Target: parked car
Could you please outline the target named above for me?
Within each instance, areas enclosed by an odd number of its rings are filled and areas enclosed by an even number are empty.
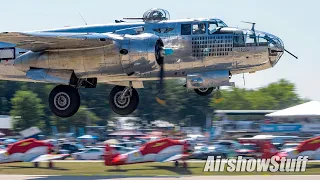
[[[209,157],[207,156],[212,156],[216,157],[220,156],[222,158],[227,158],[228,156],[229,150],[227,146],[221,145],[217,143],[218,144],[216,144],[209,146],[205,145],[197,146],[193,149],[195,150],[192,154],[190,158],[193,159],[200,159],[205,160]]]
[[[0,145],[2,144],[6,144],[3,142],[8,139],[6,138],[0,138]]]
[[[72,144],[74,143],[63,143],[65,144],[60,144],[59,147],[59,153],[62,154],[62,152],[65,153],[66,153],[66,152],[70,154],[78,152],[84,150],[85,147],[83,145],[76,143]]]
[[[252,143],[243,143],[245,144],[241,144],[241,145],[236,151],[238,156],[241,156],[245,158],[253,158],[260,157],[260,155],[256,153],[259,153],[257,145]]]
[[[123,142],[116,145],[121,146],[128,148],[135,148],[135,150],[138,146],[138,143],[137,142],[133,142],[127,141],[129,142]]]
[[[282,151],[287,151],[289,149],[293,149],[297,147],[300,143],[285,143],[281,148]]]
[[[237,156],[236,148],[237,149],[238,149],[242,146],[241,145],[239,142],[232,140],[220,140],[213,144],[217,146],[218,144],[220,147],[220,149],[224,155],[225,154],[228,157],[233,157]]]
[[[102,148],[89,148],[87,149],[86,149],[80,152],[73,153],[72,156],[74,159],[81,160],[101,160],[103,159],[104,149]]]
[[[135,148],[125,147],[123,146],[115,145],[111,145],[111,147],[113,147],[118,153],[122,154],[132,151],[137,149]]]

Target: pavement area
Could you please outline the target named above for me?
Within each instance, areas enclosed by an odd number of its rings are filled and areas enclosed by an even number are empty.
[[[289,180],[309,180],[320,179],[320,175],[304,175],[306,176],[300,175],[276,175],[254,176],[180,176],[174,177],[174,176],[152,177],[115,177],[109,176],[105,177],[101,176],[48,176],[42,175],[44,176],[10,175],[0,175],[0,179],[3,180],[68,180],[72,179],[81,180],[100,180],[111,179],[118,180],[116,179],[131,180],[154,180],[152,179],[161,180],[199,180],[197,179],[206,180],[284,180],[282,179]]]

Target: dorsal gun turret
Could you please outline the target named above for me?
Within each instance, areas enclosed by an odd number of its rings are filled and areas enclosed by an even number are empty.
[[[168,20],[170,19],[170,15],[168,11],[163,9],[156,8],[152,8],[154,9],[151,9],[145,12],[143,16],[143,20],[149,22]]]
[[[142,18],[124,18],[122,19],[133,20],[143,20],[145,22],[157,22],[161,21],[168,20],[170,19],[170,15],[168,11],[163,9],[157,8],[152,8],[144,13]]]

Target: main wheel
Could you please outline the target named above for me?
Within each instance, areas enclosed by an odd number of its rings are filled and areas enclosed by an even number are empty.
[[[126,87],[122,86],[116,86],[111,90],[109,98],[109,104],[112,110],[116,113],[120,115],[126,115],[130,114],[135,111],[139,103],[139,96],[137,91],[133,88],[129,89],[122,99],[121,96]]]
[[[54,167],[53,162],[51,161],[49,161],[48,166],[49,169],[53,169]]]
[[[64,118],[73,116],[78,110],[80,106],[80,96],[78,90],[70,86],[64,85],[59,85],[52,90],[49,97],[49,106],[52,112],[56,115],[60,117],[64,117]]]
[[[188,168],[188,166],[187,162],[183,162],[183,168]]]
[[[215,88],[213,87],[209,88],[204,88],[194,89],[194,90],[198,95],[203,96],[207,96],[211,94]]]
[[[174,167],[177,167],[175,168],[179,167],[179,162],[177,161],[174,162]]]
[[[37,168],[39,167],[39,162],[34,162],[34,167]]]

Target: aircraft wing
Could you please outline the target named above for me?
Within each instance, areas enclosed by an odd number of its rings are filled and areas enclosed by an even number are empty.
[[[45,32],[29,32],[25,33],[19,32],[5,32],[0,34],[0,42],[5,42],[13,44],[16,44],[16,47],[28,50],[35,51],[34,52],[46,50],[66,50],[91,48],[100,47],[113,44],[113,40],[115,40],[114,34],[107,33],[103,34],[99,33],[67,33]]]
[[[185,157],[188,157],[184,154],[176,154],[178,155],[174,155],[170,157],[160,161],[161,162],[166,162],[173,161],[181,159]]]
[[[31,162],[40,162],[54,160],[61,159],[61,158],[69,156],[69,154],[46,154],[44,155],[38,156],[38,157],[30,161]]]

